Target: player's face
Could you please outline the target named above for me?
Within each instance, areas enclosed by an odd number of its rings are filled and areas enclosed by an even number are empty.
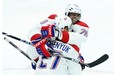
[[[79,22],[79,20],[81,16],[80,14],[76,13],[69,13],[69,15],[68,15],[71,19],[73,24],[75,24],[78,20]]]

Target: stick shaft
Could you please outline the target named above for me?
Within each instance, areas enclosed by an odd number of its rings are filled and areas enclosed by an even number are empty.
[[[27,44],[31,45],[33,44],[27,41],[17,37],[12,35],[10,35],[4,32],[2,32],[2,34],[9,37],[22,42]]]
[[[30,60],[32,60],[27,54],[16,45],[5,37],[4,40],[5,40],[15,48],[19,51]]]

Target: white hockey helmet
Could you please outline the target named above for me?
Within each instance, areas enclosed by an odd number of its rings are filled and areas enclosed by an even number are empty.
[[[70,12],[73,13],[77,13],[81,15],[81,11],[78,6],[79,5],[73,4],[69,4],[65,9],[65,14],[67,17]]]
[[[71,19],[67,16],[65,16],[61,18],[59,17],[57,17],[55,21],[55,25],[61,29],[64,29],[64,27],[68,27],[68,29],[69,29],[72,23]]]

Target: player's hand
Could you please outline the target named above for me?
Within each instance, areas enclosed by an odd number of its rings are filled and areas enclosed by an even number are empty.
[[[47,43],[47,39],[41,39],[41,40],[33,43],[34,48],[35,47],[38,54],[43,56],[50,57],[51,57],[51,55],[49,51],[47,50],[49,46],[50,47],[49,43],[48,45]],[[51,48],[52,48],[52,47],[51,46]]]
[[[81,66],[82,70],[86,69],[85,68],[85,65],[84,65],[80,63],[84,63],[84,58],[79,52],[78,60],[79,58],[79,62]]]
[[[84,63],[84,58],[79,52],[79,54],[78,58],[80,62]]]
[[[55,26],[53,25],[49,25],[47,26],[42,26],[41,29],[41,34],[43,38],[50,38],[55,36]]]

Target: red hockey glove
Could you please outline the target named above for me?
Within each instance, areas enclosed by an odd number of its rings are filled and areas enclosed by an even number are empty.
[[[79,52],[78,60],[79,58],[79,61],[83,63],[84,62],[84,58]]]
[[[50,39],[42,38],[40,34],[36,34],[31,37],[31,42],[36,49],[36,50],[38,54],[43,56],[50,57],[51,55],[51,54],[48,50],[49,47],[52,51],[54,49],[52,47],[55,43],[55,41],[51,41]]]
[[[33,45],[36,49],[39,55],[44,55],[42,56],[50,57],[51,55],[49,51],[46,49],[48,49],[46,44],[47,42],[47,40],[45,39],[43,39],[34,44],[33,42]]]
[[[41,31],[41,33],[42,37],[46,38],[50,38],[55,36],[55,26],[53,25],[50,25],[46,26],[42,26]]]

